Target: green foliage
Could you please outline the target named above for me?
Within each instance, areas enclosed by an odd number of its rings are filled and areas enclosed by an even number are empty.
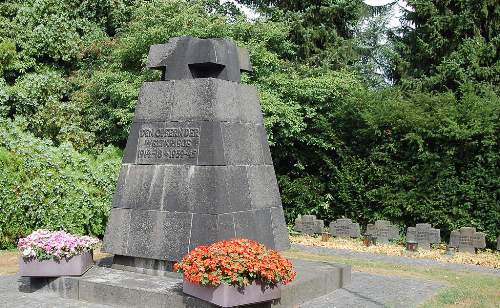
[[[10,248],[17,237],[28,234],[33,230],[39,228],[62,229],[79,234],[103,235],[109,209],[121,158],[121,152],[112,147],[108,147],[101,153],[93,157],[76,151],[70,144],[66,143],[56,147],[50,141],[38,139],[29,133],[25,133],[26,123],[21,121],[0,120],[0,249]]]
[[[399,55],[395,59],[396,69],[394,73],[396,79],[401,80],[408,85],[439,91],[458,90],[460,86],[468,82],[487,82],[498,86],[500,81],[500,57],[498,47],[500,43],[500,2],[487,0],[475,1],[464,0],[456,1],[409,0],[408,4],[412,8],[405,13],[405,24],[400,35],[394,37],[395,45]]]
[[[352,40],[355,26],[359,20],[363,17],[365,6],[360,0],[297,1],[281,0],[238,0],[237,2],[254,6],[274,20],[286,20],[291,26],[289,38],[297,47],[297,57],[314,65],[322,65],[338,69],[354,62],[358,57]]]
[[[496,6],[486,1],[479,7],[469,1],[437,4],[429,0],[409,1],[417,10],[406,17],[420,26],[405,29],[393,41],[398,57],[385,57],[394,54],[390,49],[381,49],[376,40],[383,31],[384,18],[374,20],[364,32],[356,29],[367,12],[361,1],[292,2],[288,1],[239,1],[258,5],[265,17],[248,23],[233,5],[221,5],[216,1],[130,1],[122,0],[86,1],[38,0],[34,2],[13,0],[0,3],[0,122],[0,246],[8,246],[18,236],[38,227],[63,228],[79,233],[102,235],[121,156],[114,147],[124,148],[140,86],[144,81],[159,80],[158,73],[144,69],[149,46],[166,42],[171,36],[227,37],[249,50],[255,73],[243,76],[243,81],[258,88],[287,219],[291,221],[299,214],[313,213],[329,221],[344,215],[364,224],[381,218],[393,220],[402,227],[426,221],[447,232],[460,226],[474,226],[487,233],[490,246],[499,231],[499,137],[498,56],[498,22]],[[383,79],[367,75],[377,65],[387,69],[395,66],[398,85],[384,89],[374,89]],[[376,63],[382,58],[393,62]]]

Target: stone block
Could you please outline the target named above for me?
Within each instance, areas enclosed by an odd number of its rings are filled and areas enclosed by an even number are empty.
[[[171,119],[172,110],[174,103],[174,98],[176,82],[170,82],[160,81],[158,82],[145,82],[141,87],[139,94],[138,103],[135,110],[134,118],[134,122],[152,122]]]
[[[231,165],[250,165],[263,164],[264,162],[263,151],[261,141],[261,134],[257,125],[249,124],[222,123],[222,131],[226,164]]]
[[[272,227],[271,214],[270,209],[263,209],[259,210],[255,210],[243,212],[239,212],[233,213],[235,221],[235,226],[236,236],[240,238],[246,238],[254,240],[259,242],[270,248],[274,248],[274,241]]]
[[[199,147],[199,154],[197,164],[200,165],[226,165],[224,154],[224,150],[221,126],[220,122],[210,122],[206,121],[200,123],[200,134],[201,132]]]
[[[274,240],[274,249],[281,250],[286,250],[290,248],[290,246],[288,230],[284,216],[284,213],[282,207],[274,207],[270,209],[271,213],[272,229]]]
[[[218,237],[217,240],[222,240],[236,238],[235,222],[233,214],[220,214],[222,215],[217,215],[217,223],[218,223],[217,227],[218,233],[217,232]]]
[[[218,215],[202,214],[193,214],[190,236],[189,250],[192,250],[197,247],[203,245],[208,245],[218,240],[219,239],[218,232]]]
[[[228,212],[235,212],[251,210],[252,208],[252,202],[250,190],[250,186],[248,176],[248,167],[244,166],[228,166],[224,168],[226,172],[225,177],[228,192],[229,200],[229,206],[224,209],[219,209],[219,213]]]
[[[277,207],[281,207],[281,200],[277,183],[276,176],[274,172],[274,168],[272,166],[262,165],[248,166],[248,179],[252,208],[255,209]]]
[[[190,167],[188,177],[190,179],[189,186],[189,194],[188,201],[190,205],[190,211],[197,213],[216,214],[225,212],[223,209],[229,208],[229,197],[226,182],[226,168],[222,167],[207,166],[205,167]]]
[[[164,179],[162,197],[162,210],[173,212],[190,212],[191,206],[189,202],[190,198],[189,184],[190,180],[190,174],[194,173],[195,166],[171,165],[164,165]]]
[[[122,187],[118,189],[113,202],[113,207],[140,209],[160,210],[162,202],[162,198],[164,171],[161,166],[149,165],[128,165],[128,168],[122,168],[122,172],[125,171],[126,177],[123,181]],[[118,185],[120,185],[120,177],[119,179]]]
[[[133,210],[131,213],[131,218],[128,245],[126,253],[121,253],[120,255],[155,259],[162,260],[179,260],[188,252],[190,237],[184,235],[189,235],[191,231],[191,226],[193,214],[188,213],[168,212]]]
[[[130,214],[132,210],[126,209],[116,208],[112,208],[108,220],[104,237],[102,249],[105,252],[115,254],[126,254],[131,217]]]

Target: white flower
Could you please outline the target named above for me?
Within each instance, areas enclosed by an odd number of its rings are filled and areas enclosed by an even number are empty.
[[[32,252],[33,252],[31,247],[26,247],[28,248],[24,249],[22,253],[24,257],[26,257],[31,256]]]

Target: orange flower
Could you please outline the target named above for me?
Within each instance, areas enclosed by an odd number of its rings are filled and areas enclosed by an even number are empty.
[[[292,263],[280,255],[279,252],[272,250],[267,250],[264,245],[252,240],[244,239],[234,239],[217,242],[209,246],[199,246],[186,255],[179,263],[174,264],[174,270],[178,272],[182,272],[187,280],[193,283],[216,286],[222,283],[243,286],[250,284],[254,281],[258,280],[264,283],[273,285],[280,284],[286,284],[292,281],[295,277],[296,273],[294,272]]]

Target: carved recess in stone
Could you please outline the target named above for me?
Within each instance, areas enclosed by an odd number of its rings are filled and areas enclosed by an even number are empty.
[[[425,223],[417,224],[416,223],[416,227],[407,227],[407,242],[418,242],[418,248],[425,249],[430,249],[430,244],[439,243],[441,242],[440,233],[439,229],[432,228],[430,224]]]
[[[358,223],[353,223],[351,219],[342,218],[330,223],[329,229],[332,236],[348,238],[351,237],[356,238],[360,237],[360,227]]]
[[[302,215],[304,216],[300,216],[295,219],[294,229],[295,231],[310,235],[319,234],[323,232],[324,225],[324,221],[322,220],[318,220],[315,215]]]
[[[459,252],[463,252],[476,253],[477,248],[486,248],[485,233],[481,232],[476,232],[476,229],[472,227],[463,227],[458,230],[451,231],[449,247],[457,248]]]
[[[171,39],[167,44],[151,46],[147,66],[163,70],[162,81],[144,83],[141,89],[123,160],[104,239],[104,251],[121,256],[117,259],[128,267],[149,266],[168,263],[147,260],[176,261],[196,246],[234,237],[242,237],[256,240],[271,248],[281,250],[289,248],[288,234],[257,93],[254,87],[240,84],[240,71],[251,70],[247,52],[226,40],[183,37]]]
[[[387,243],[391,240],[395,240],[395,239],[399,238],[399,229],[397,226],[393,225],[388,221],[384,220],[378,220],[373,224],[368,224],[367,227],[366,235],[369,235],[375,237],[377,243]]]

